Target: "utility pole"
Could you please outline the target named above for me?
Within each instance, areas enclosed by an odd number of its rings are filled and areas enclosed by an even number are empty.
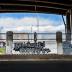
[[[34,25],[31,25],[31,42],[32,40],[32,26]]]

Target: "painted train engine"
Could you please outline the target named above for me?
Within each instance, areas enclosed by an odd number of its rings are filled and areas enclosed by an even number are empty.
[[[47,53],[46,54],[51,51],[49,50],[51,49],[45,48],[44,49],[45,45],[45,41],[41,42],[37,42],[37,33],[35,31],[34,36],[34,43],[30,43],[29,40],[26,44],[25,42],[20,43],[22,42],[18,43],[14,43],[14,50],[16,51],[20,51],[22,53],[27,53],[38,54],[42,53],[43,54]]]

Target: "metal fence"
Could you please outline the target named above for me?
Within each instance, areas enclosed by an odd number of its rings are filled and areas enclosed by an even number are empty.
[[[39,42],[45,41],[45,44],[56,44],[56,33],[37,33],[37,41],[41,41]],[[13,42],[26,42],[28,41],[33,42],[34,40],[34,33],[13,33]],[[2,42],[6,42],[6,33],[0,33],[0,41]],[[63,41],[65,41],[65,34],[62,34]]]
[[[13,40],[33,40],[34,38],[34,33],[13,33]],[[40,40],[56,40],[56,33],[37,33],[37,39]],[[0,33],[0,40],[6,40],[6,33]],[[65,33],[63,33],[62,36],[63,40],[65,40]]]

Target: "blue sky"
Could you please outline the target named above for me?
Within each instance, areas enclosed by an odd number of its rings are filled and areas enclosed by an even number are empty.
[[[61,29],[62,27],[62,30],[60,31],[64,32],[64,25],[62,20],[62,16],[61,15],[51,14],[37,13],[1,13],[0,16],[0,27],[3,27],[3,30],[1,31],[5,32],[11,30],[15,31],[16,32],[31,32],[31,26],[34,26],[32,28],[33,32],[38,30],[37,24],[38,25],[37,23],[39,23],[39,32],[54,32],[52,31],[56,32],[56,31]]]
[[[2,13],[1,12],[0,17],[11,17],[18,18],[27,17],[25,16],[30,17],[36,17],[38,14],[38,17],[48,18],[56,21],[62,21],[62,19],[61,15],[51,14],[38,13]]]

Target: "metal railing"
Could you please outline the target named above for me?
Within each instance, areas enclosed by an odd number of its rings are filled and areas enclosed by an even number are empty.
[[[13,33],[13,40],[33,40],[34,38],[34,33]],[[37,39],[40,40],[56,40],[56,33],[37,33]],[[0,33],[0,40],[6,40],[6,33]],[[62,37],[64,41],[65,39],[65,33],[62,33]]]

